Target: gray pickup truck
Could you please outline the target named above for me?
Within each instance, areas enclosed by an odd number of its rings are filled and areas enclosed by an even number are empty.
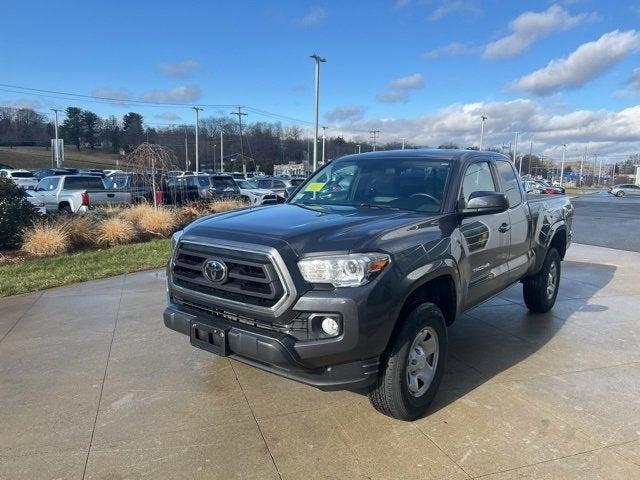
[[[47,213],[70,213],[83,214],[91,207],[103,205],[128,205],[132,203],[132,193],[128,191],[107,188],[102,178],[94,175],[64,175],[47,177],[39,181],[32,194],[43,202]]]
[[[285,204],[250,208],[201,218],[173,236],[173,250],[168,266],[168,304],[163,317],[166,326],[190,337],[192,345],[322,389],[368,389],[371,402],[382,413],[409,421],[425,414],[442,380],[447,354],[447,329],[459,314],[483,302],[517,282],[522,282],[524,301],[530,310],[544,313],[554,306],[560,282],[561,262],[570,243],[574,209],[565,195],[528,199],[510,159],[497,153],[456,150],[406,150],[375,152],[340,158],[323,167],[296,190]]]

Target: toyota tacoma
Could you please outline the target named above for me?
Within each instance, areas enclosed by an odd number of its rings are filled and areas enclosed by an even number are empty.
[[[493,152],[425,149],[375,152],[346,156],[328,163],[297,188],[285,204],[248,208],[201,218],[174,235],[168,270],[168,304],[163,317],[166,326],[189,337],[191,345],[321,389],[367,389],[372,405],[384,414],[409,421],[425,414],[441,382],[447,356],[447,330],[461,313],[476,306],[521,281],[525,305],[534,312],[546,312],[554,306],[560,282],[561,262],[571,241],[573,208],[566,196],[527,197],[510,158]]]

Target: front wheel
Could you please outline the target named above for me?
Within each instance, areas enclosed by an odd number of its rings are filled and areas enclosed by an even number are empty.
[[[535,275],[524,280],[523,283],[523,294],[525,303],[529,310],[539,313],[546,313],[554,306],[557,296],[560,283],[561,263],[561,259],[558,251],[554,248],[550,248],[546,255],[544,263],[540,271]]]
[[[443,375],[447,351],[447,332],[444,317],[440,309],[432,303],[423,303],[417,307],[404,319],[401,328],[392,340],[388,353],[383,358],[382,369],[375,384],[370,389],[369,398],[374,407],[383,414],[402,420],[413,420],[425,415],[437,391]]]
[[[618,191],[615,195],[618,197],[623,197],[625,196],[625,192],[623,191]]]

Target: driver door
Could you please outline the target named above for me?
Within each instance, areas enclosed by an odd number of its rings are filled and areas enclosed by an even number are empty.
[[[510,241],[509,218],[508,212],[497,213],[462,218],[459,227],[464,255],[460,266],[463,278],[467,283],[467,296],[465,308],[470,308],[497,293],[507,286],[509,282],[509,270],[508,265]],[[464,174],[459,200],[459,205],[464,206],[475,192],[489,191],[494,192],[499,192],[498,183],[492,164],[487,160],[472,163],[468,166]]]

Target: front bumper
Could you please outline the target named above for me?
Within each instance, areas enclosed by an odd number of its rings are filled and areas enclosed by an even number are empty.
[[[352,347],[352,341],[344,334],[337,338],[308,341],[299,341],[286,334],[229,321],[215,316],[200,316],[180,310],[176,305],[170,304],[164,311],[164,323],[168,328],[189,336],[193,321],[221,329],[228,329],[227,336],[230,357],[245,363],[281,376],[326,390],[353,389],[365,388],[375,381],[378,371],[379,357],[368,358],[342,363],[327,365],[327,356],[333,351],[339,352]],[[355,332],[350,332],[349,337]]]

